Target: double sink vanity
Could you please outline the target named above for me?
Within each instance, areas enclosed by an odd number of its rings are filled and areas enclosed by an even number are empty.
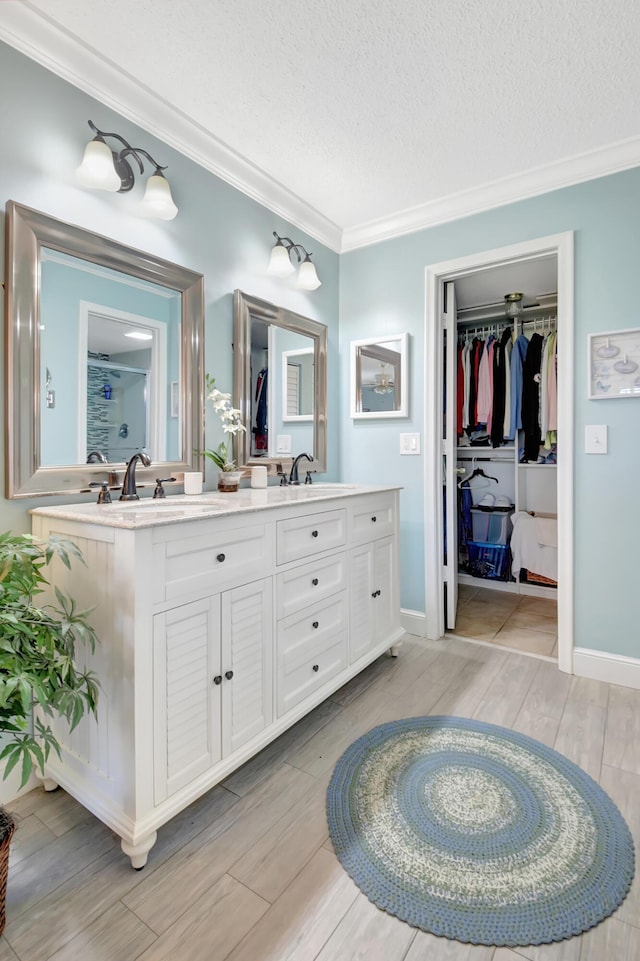
[[[54,496],[134,488],[134,475],[146,490],[158,477],[179,485],[185,472],[204,470],[206,377],[204,276],[191,270],[10,201],[7,205],[7,498],[48,497],[48,505],[32,511],[33,533],[46,540],[52,534],[74,540],[87,562],[68,570],[54,558],[50,580],[90,613],[100,643],[85,661],[101,683],[97,718],[85,716],[71,734],[63,721],[47,718],[61,746],[61,759],[50,753],[44,787],[59,784],[117,833],[134,868],[143,868],[161,826],[274,739],[400,640],[397,488],[314,483],[198,495],[136,500],[50,506]],[[233,334],[228,343],[210,327],[222,371],[214,371],[225,389],[233,365],[233,404],[245,429],[234,434],[232,460],[246,470],[258,464],[283,473],[293,450],[303,450],[309,475],[327,472],[327,325],[237,290],[233,294]],[[268,375],[269,389],[256,404],[257,374]],[[401,364],[393,374],[394,382],[406,380]],[[124,337],[144,336],[137,348]]]
[[[303,485],[124,502],[39,507],[32,512],[33,532],[44,539],[54,534],[72,539],[83,552],[87,567],[75,564],[72,571],[54,562],[51,582],[73,596],[80,608],[93,607],[91,618],[101,643],[86,661],[101,681],[98,717],[86,717],[70,735],[63,721],[52,724],[62,747],[62,761],[51,753],[44,787],[61,785],[122,838],[122,848],[135,868],[143,868],[159,827],[251,757],[383,653],[393,649],[401,639],[398,555],[398,488],[319,484]]]

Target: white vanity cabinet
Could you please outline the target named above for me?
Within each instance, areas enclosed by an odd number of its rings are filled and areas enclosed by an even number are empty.
[[[92,619],[100,641],[95,653],[85,660],[101,681],[97,720],[88,716],[71,735],[59,720],[54,728],[62,746],[62,762],[50,755],[45,786],[60,784],[122,837],[122,847],[136,868],[144,866],[159,827],[252,756],[401,638],[398,563],[398,490],[327,489],[244,491],[229,496],[225,504],[204,494],[195,508],[175,496],[157,508],[80,505],[40,508],[33,512],[33,532],[45,539],[50,533],[72,539],[82,550],[87,566],[74,565],[71,572],[54,561],[51,579],[84,607],[93,607]]]

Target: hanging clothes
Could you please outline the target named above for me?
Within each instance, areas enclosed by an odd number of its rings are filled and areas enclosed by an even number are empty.
[[[511,361],[511,406],[509,436],[516,438],[518,429],[522,429],[522,395],[523,367],[529,343],[528,338],[521,333],[517,338],[512,350]]]
[[[541,444],[541,432],[539,420],[540,404],[540,384],[543,338],[540,334],[534,333],[529,343],[523,365],[522,408],[522,426],[524,433],[524,443],[523,462],[537,463]]]
[[[254,446],[256,451],[264,451],[268,450],[268,414],[267,403],[268,369],[264,368],[259,371],[256,383],[255,399],[256,405],[256,412],[255,425],[252,429],[254,436]]]
[[[504,443],[504,432],[506,389],[506,346],[511,337],[511,330],[507,327],[503,332],[499,342],[494,346],[493,363],[493,397],[492,416],[490,433],[492,447],[496,448]]]

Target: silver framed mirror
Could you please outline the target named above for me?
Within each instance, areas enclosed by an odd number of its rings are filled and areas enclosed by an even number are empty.
[[[366,418],[396,418],[408,416],[408,386],[407,379],[408,357],[408,333],[352,341],[350,347],[350,383],[351,417],[355,419]]]
[[[21,498],[86,492],[91,482],[107,480],[116,488],[129,455],[144,448],[153,460],[150,468],[138,467],[139,485],[149,484],[157,477],[202,469],[204,439],[204,276],[11,201],[7,203],[6,362],[6,497]]]
[[[304,451],[312,454],[314,463],[302,465],[320,473],[326,471],[327,338],[327,329],[325,325],[299,314],[236,290],[234,294],[234,350],[233,403],[241,412],[242,421],[248,430],[236,434],[234,440],[234,458],[240,467],[262,464],[273,467]],[[304,398],[304,412],[287,414],[286,394],[289,389],[293,403],[293,379],[287,386],[287,370],[291,367],[298,367],[297,397]],[[309,351],[312,355],[312,363],[308,362]]]

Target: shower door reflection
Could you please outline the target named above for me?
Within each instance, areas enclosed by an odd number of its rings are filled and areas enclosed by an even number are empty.
[[[89,357],[87,371],[87,432],[86,441],[87,455],[95,451],[102,453],[109,462],[127,461],[135,451],[149,448],[149,426],[148,387],[149,369],[124,366],[102,360],[98,357]]]

